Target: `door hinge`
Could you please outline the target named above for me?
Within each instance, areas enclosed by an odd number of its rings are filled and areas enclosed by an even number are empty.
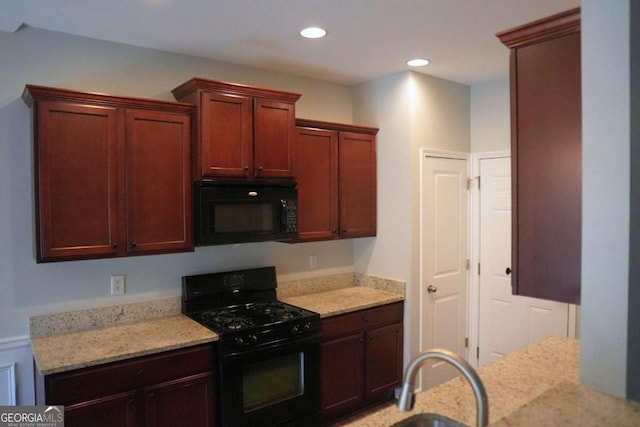
[[[481,187],[481,178],[482,177],[478,176],[476,178],[478,186],[479,191]]]
[[[468,348],[469,344],[469,338],[467,337],[465,337],[465,348]]]
[[[467,189],[470,190],[473,186],[473,178],[467,178]]]
[[[480,275],[480,271],[481,271],[480,267],[480,263],[478,263],[477,266],[477,274]]]
[[[470,270],[470,259],[467,259],[466,262],[466,269],[467,271]]]
[[[476,347],[476,358],[479,359],[479,347]]]

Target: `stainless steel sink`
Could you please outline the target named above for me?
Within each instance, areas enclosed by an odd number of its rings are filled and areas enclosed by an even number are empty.
[[[435,413],[419,413],[392,425],[392,427],[469,427],[449,418]]]

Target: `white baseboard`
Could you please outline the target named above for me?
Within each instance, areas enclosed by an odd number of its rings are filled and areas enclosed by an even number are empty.
[[[35,396],[33,376],[33,356],[28,335],[0,339],[0,405],[31,405],[35,404]]]

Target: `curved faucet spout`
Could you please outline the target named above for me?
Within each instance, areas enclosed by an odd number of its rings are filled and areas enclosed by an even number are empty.
[[[408,411],[412,409],[414,401],[413,391],[415,378],[420,367],[426,360],[433,359],[437,359],[445,361],[451,364],[455,367],[465,376],[472,388],[476,399],[477,415],[477,427],[483,427],[488,425],[488,400],[486,392],[482,383],[476,372],[470,364],[453,352],[443,349],[431,349],[419,355],[410,363],[405,372],[402,389],[398,402],[398,408],[403,411]]]

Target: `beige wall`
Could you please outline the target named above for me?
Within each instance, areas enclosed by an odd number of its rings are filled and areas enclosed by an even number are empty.
[[[377,139],[378,159],[378,233],[376,239],[357,239],[354,243],[354,267],[358,271],[407,281],[407,298],[405,304],[405,360],[409,359],[419,351],[419,217],[420,184],[419,180],[420,148],[444,151],[470,152],[470,87],[413,72],[403,72],[378,79],[354,87],[354,120],[373,123],[381,129]]]
[[[632,82],[639,79],[630,74],[632,52],[630,46],[630,0],[603,2],[596,0],[584,0],[581,8],[582,26],[582,95],[583,164],[582,232],[581,347],[580,380],[587,386],[615,395],[626,397],[628,382],[638,384],[638,378],[627,376],[634,371],[640,360],[627,361],[630,331],[639,326],[633,323],[630,311],[637,313],[637,300],[630,299],[630,287],[637,288],[638,284],[629,278],[633,269],[630,265],[638,248],[632,246],[638,235],[630,237],[631,227],[639,212],[631,210],[632,194],[632,166],[631,149],[636,142],[631,139],[631,104]],[[607,58],[603,66],[591,66],[601,63],[603,58]]]
[[[479,153],[510,150],[510,107],[509,78],[471,86],[471,152]]]

